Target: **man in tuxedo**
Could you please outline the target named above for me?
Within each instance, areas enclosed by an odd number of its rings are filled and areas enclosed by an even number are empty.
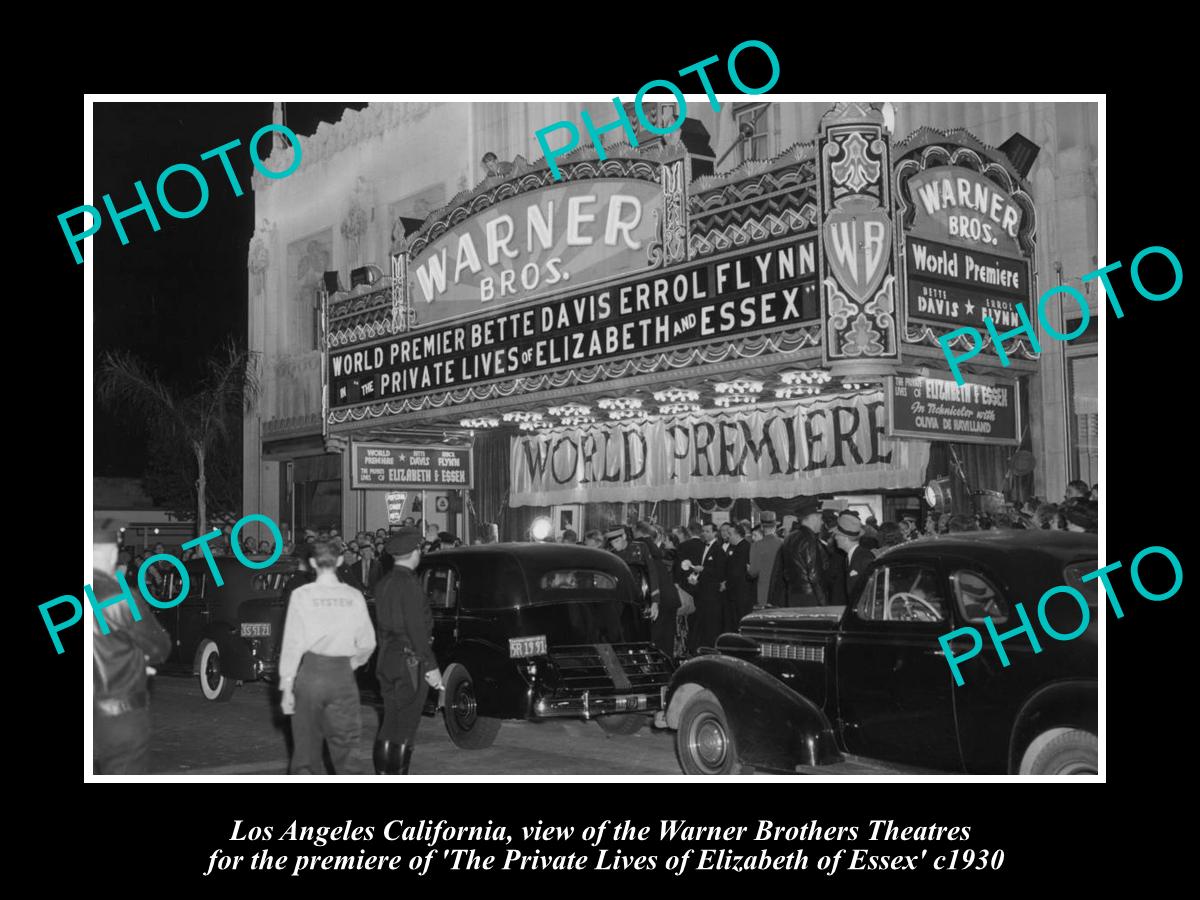
[[[870,551],[862,547],[860,542],[865,530],[857,516],[849,512],[843,512],[839,516],[833,533],[839,547],[847,557],[847,602],[852,603],[856,602],[866,578],[866,571],[875,557]]]
[[[705,522],[702,526],[700,538],[704,545],[698,571],[694,567],[688,576],[688,582],[694,595],[696,610],[689,633],[689,649],[694,653],[701,646],[713,646],[722,629],[724,622],[725,583],[727,558],[721,546],[715,526],[710,522]]]
[[[677,615],[683,621],[688,637],[686,647],[681,647],[680,651],[693,652],[694,646],[693,634],[695,630],[695,585],[691,584],[688,577],[694,566],[698,568],[704,553],[705,545],[701,538],[702,528],[699,519],[692,519],[684,530],[686,537],[677,544],[671,568],[671,574],[679,596],[681,605]]]

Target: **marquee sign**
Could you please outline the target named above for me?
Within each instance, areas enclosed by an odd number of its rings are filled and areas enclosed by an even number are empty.
[[[809,237],[621,283],[434,329],[411,332],[378,343],[329,353],[327,377],[336,406],[382,401],[497,381],[533,372],[544,373],[636,355],[791,328],[818,317],[814,239]]]
[[[351,442],[352,487],[356,489],[386,489],[390,491],[396,488],[429,489],[469,489],[473,487],[472,450],[466,447],[414,446],[385,443]],[[388,498],[396,498],[404,495],[388,494]],[[402,512],[403,500],[398,500]]]
[[[983,329],[983,316],[989,316],[1000,331],[1021,326],[1015,304],[1024,303],[1028,312],[1030,265],[1025,259],[1000,256],[934,242],[910,236],[906,242],[905,261],[907,270],[908,308],[910,316],[955,326],[968,325]]]
[[[522,433],[512,438],[510,458],[511,506],[616,501],[653,501],[735,496],[750,497],[790,496],[867,489],[919,487],[924,481],[929,455],[928,441],[894,441],[885,436],[885,398],[880,390],[856,395],[742,411],[662,419],[636,425],[605,424],[587,428],[557,429],[540,434]]]
[[[898,358],[895,316],[894,276],[890,178],[889,137],[880,112],[868,104],[840,103],[822,118],[818,137],[819,173],[823,221],[821,232],[821,287],[825,326],[823,347],[825,362],[863,359]]]
[[[916,213],[910,234],[927,236],[933,239],[976,249],[992,249],[1010,255],[1020,255],[1018,236],[1023,214],[1010,192],[969,168],[947,165],[934,167],[915,173],[907,182],[908,199]]]
[[[895,167],[896,196],[900,231],[898,245],[905,289],[906,339],[929,342],[936,334],[965,325],[983,329],[983,317],[988,316],[1002,332],[1020,326],[1015,304],[1022,303],[1028,312],[1034,295],[1033,272],[1034,205],[1009,160],[964,132],[942,133],[923,128],[902,145],[909,149]]]
[[[1008,445],[1017,446],[1022,438],[1019,390],[1014,382],[1003,382],[992,385],[969,382],[959,385],[954,380],[916,377],[889,377],[886,381],[888,435],[892,437]]]
[[[419,325],[487,311],[498,306],[531,299],[568,288],[578,290],[613,277],[632,274],[652,268],[651,247],[663,216],[664,194],[661,183],[616,177],[561,184],[508,197],[484,208],[480,213],[453,224],[411,258],[407,266],[409,302]]]

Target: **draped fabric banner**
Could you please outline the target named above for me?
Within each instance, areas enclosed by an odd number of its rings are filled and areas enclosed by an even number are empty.
[[[769,408],[654,420],[646,423],[608,423],[582,428],[562,428],[540,433],[523,433],[511,439],[511,506],[613,501],[674,500],[716,497],[782,497],[870,489],[916,488],[923,484],[930,446],[928,441],[886,439],[885,405],[882,390],[801,403],[787,403]]]

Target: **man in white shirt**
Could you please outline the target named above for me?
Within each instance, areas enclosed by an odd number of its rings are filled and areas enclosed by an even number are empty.
[[[328,744],[334,773],[346,773],[351,765],[350,757],[361,737],[361,717],[359,693],[353,671],[367,662],[376,646],[375,630],[369,616],[362,592],[338,581],[336,570],[344,561],[331,541],[318,541],[309,562],[317,574],[315,582],[295,588],[290,595],[284,630],[280,664],[281,707],[285,715],[292,715],[293,751],[291,775],[323,774],[322,741]]]

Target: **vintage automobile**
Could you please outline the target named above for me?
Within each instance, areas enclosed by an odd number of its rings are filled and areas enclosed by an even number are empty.
[[[166,666],[178,669],[190,667],[205,697],[213,701],[229,700],[239,682],[273,679],[277,671],[284,612],[283,589],[298,567],[295,559],[281,559],[266,569],[253,570],[232,556],[213,558],[224,584],[218,586],[207,562],[202,558],[185,562],[190,587],[184,601],[169,609],[155,609],[155,615],[175,643]],[[179,595],[181,577],[174,568],[168,568],[159,599],[169,600]]]
[[[434,614],[434,650],[445,681],[444,714],[447,731],[456,746],[473,749],[492,745],[504,719],[594,718],[607,731],[632,734],[662,706],[674,662],[649,642],[649,629],[630,568],[612,553],[589,548],[554,544],[492,544],[439,551],[423,558],[418,572]]]
[[[874,561],[859,596],[844,607],[769,608],[742,618],[738,633],[721,635],[714,650],[684,662],[674,673],[668,697],[667,724],[676,730],[676,754],[687,774],[733,774],[745,769],[809,773],[861,773],[927,770],[964,773],[1085,774],[1097,772],[1098,698],[1095,583],[1080,580],[1098,567],[1095,535],[1037,531],[992,532],[953,535],[895,546]],[[1004,642],[1011,664],[1003,668],[982,622],[990,615],[1000,634],[1021,624],[1013,608],[1020,601],[1037,630],[1036,604],[1046,590],[1065,583],[1079,590],[1090,603],[1090,626],[1076,639],[1059,642],[1038,631],[1042,652],[1035,654],[1025,634]],[[983,650],[961,666],[964,684],[957,687],[937,637],[969,624],[983,633]],[[1082,621],[1079,606],[1064,596],[1046,606],[1047,621],[1062,634],[1074,632]],[[957,657],[971,647],[970,637],[960,637],[949,645]]]

